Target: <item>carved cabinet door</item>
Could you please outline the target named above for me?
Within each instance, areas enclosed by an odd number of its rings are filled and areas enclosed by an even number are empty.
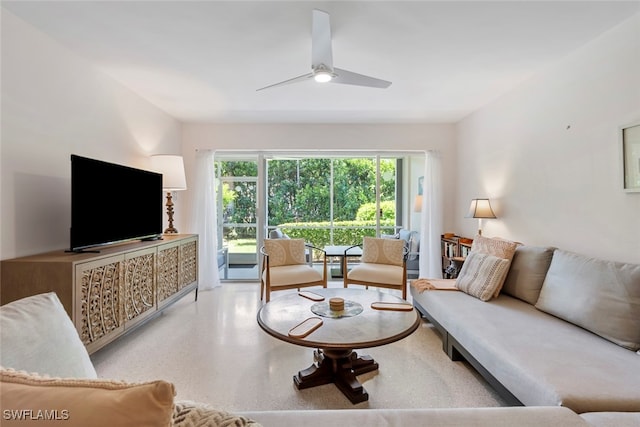
[[[148,249],[126,253],[124,261],[124,275],[123,298],[125,329],[131,327],[136,323],[153,314],[157,307],[156,301],[155,276],[157,251],[155,247]]]
[[[193,237],[192,239],[186,240],[181,243],[179,257],[180,255],[180,267],[178,289],[182,289],[192,284],[197,281],[198,265],[197,266],[198,254],[197,256],[198,244],[197,237]]]
[[[124,326],[123,311],[123,294],[124,254],[88,262],[76,264],[75,280],[76,290],[76,314],[75,319],[76,327],[83,342],[89,351],[94,347],[99,347],[110,341],[122,331]]]
[[[157,274],[157,306],[161,307],[168,302],[169,297],[173,296],[178,290],[180,270],[179,260],[180,242],[173,242],[158,247]]]

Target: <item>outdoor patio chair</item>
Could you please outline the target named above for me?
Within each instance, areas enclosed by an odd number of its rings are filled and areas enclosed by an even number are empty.
[[[306,244],[303,239],[265,239],[264,244],[259,251],[263,257],[261,276],[261,301],[264,293],[265,302],[270,302],[270,293],[273,291],[289,289],[299,289],[305,287],[318,286],[327,287],[327,271],[326,256],[323,250]],[[305,261],[305,249],[316,250],[323,252],[323,263],[321,271]]]
[[[404,240],[380,238],[364,237],[362,245],[355,245],[351,247],[362,246],[363,250],[361,263],[354,266],[349,270],[346,264],[346,255],[343,259],[344,283],[345,289],[350,284],[364,285],[368,289],[369,286],[401,290],[403,299],[406,299],[406,262],[408,251],[406,248]]]

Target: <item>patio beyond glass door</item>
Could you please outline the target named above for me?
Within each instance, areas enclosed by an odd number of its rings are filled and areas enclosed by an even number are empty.
[[[258,249],[257,241],[258,219],[257,215],[258,173],[257,161],[221,161],[216,163],[216,174],[219,178],[219,185],[218,190],[222,197],[218,198],[221,227],[222,245],[228,249],[228,279],[241,279],[253,280],[258,279]]]

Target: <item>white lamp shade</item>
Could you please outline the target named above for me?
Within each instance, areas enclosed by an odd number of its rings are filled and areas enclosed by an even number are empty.
[[[496,218],[490,204],[489,199],[472,199],[468,214],[465,216],[468,218]]]
[[[151,158],[151,169],[163,175],[163,191],[173,191],[185,190],[187,189],[184,165],[182,156],[176,155],[153,155]]]

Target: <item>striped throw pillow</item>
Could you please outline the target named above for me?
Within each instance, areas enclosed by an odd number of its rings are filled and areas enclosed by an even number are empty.
[[[502,286],[509,268],[510,260],[496,257],[488,254],[471,251],[467,257],[462,267],[456,282],[456,287],[462,291],[483,301],[489,301],[499,288]]]

